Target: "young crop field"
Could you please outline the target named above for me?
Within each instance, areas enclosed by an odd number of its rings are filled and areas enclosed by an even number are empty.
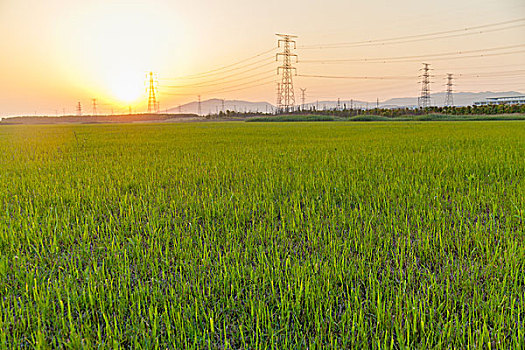
[[[485,122],[271,123],[221,123],[110,125],[0,126],[0,348],[129,348],[196,349],[487,348],[525,348],[525,123],[521,121],[489,121]]]

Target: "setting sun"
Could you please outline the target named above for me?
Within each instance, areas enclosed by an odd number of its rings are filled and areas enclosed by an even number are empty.
[[[119,102],[130,103],[134,102],[145,95],[145,90],[144,86],[145,78],[145,73],[141,72],[137,72],[130,69],[130,70],[123,68],[108,73],[104,82],[108,88],[108,95],[118,100]]]
[[[152,70],[157,71],[159,66],[158,55],[161,40],[167,40],[160,34],[163,30],[158,26],[163,22],[162,14],[145,6],[133,6],[125,7],[117,5],[108,6],[100,4],[83,13],[75,20],[83,24],[76,29],[78,36],[86,39],[82,43],[96,50],[84,53],[90,60],[81,59],[92,73],[95,87],[100,97],[126,104],[138,102],[140,98],[145,96],[145,89],[146,73]],[[172,34],[172,38],[177,37]]]

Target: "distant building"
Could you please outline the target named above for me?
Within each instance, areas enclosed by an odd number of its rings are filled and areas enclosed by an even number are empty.
[[[474,102],[474,105],[478,106],[489,105],[520,105],[525,104],[525,95],[520,95],[522,96],[502,97],[491,97],[487,98],[483,101]]]

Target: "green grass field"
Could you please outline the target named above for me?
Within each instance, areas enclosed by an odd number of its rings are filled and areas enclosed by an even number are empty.
[[[525,122],[287,123],[222,123],[74,126],[0,126],[0,348],[116,348],[121,347],[207,349],[472,348],[525,348]]]
[[[300,122],[335,121],[362,122],[374,122],[381,121],[386,122],[399,121],[403,122],[410,121],[519,121],[525,120],[525,114],[516,113],[512,114],[464,115],[450,115],[433,113],[435,114],[414,115],[410,115],[391,117],[376,115],[370,115],[366,114],[350,117],[344,117],[336,115],[297,114],[286,115],[266,116],[252,117],[246,120],[248,122]]]

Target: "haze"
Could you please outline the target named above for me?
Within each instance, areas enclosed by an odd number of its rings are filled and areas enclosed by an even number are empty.
[[[376,0],[364,2],[326,0],[322,1],[210,1],[88,1],[54,0],[40,1],[0,0],[0,115],[73,113],[77,102],[87,103],[97,97],[102,111],[122,111],[131,106],[139,112],[146,106],[145,75],[152,70],[159,78],[159,99],[164,109],[194,100],[198,94],[204,99],[213,98],[242,99],[275,103],[275,83],[278,79],[271,52],[260,56],[261,60],[268,56],[268,66],[224,80],[224,76],[204,77],[194,82],[176,78],[208,71],[240,61],[276,47],[275,33],[289,33],[297,35],[299,62],[297,66],[299,75],[371,76],[414,76],[413,80],[339,80],[295,77],[296,95],[300,86],[308,89],[308,100],[347,98],[371,100],[417,95],[419,91],[418,77],[421,62],[430,61],[434,70],[434,91],[443,91],[443,74],[450,72],[457,74],[456,91],[525,91],[524,75],[518,71],[525,69],[525,51],[514,48],[515,53],[482,57],[390,63],[353,62],[342,64],[308,63],[309,60],[324,60],[424,55],[524,45],[525,27],[522,22],[507,25],[508,29],[462,36],[392,45],[375,45],[334,49],[308,49],[303,46],[372,40],[444,31],[513,20],[525,17],[525,3],[520,0],[485,1],[481,0],[425,2],[405,0],[397,2]],[[247,88],[231,89],[243,82]],[[259,79],[265,79],[263,84],[254,84]],[[178,85],[174,90],[167,85]]]

